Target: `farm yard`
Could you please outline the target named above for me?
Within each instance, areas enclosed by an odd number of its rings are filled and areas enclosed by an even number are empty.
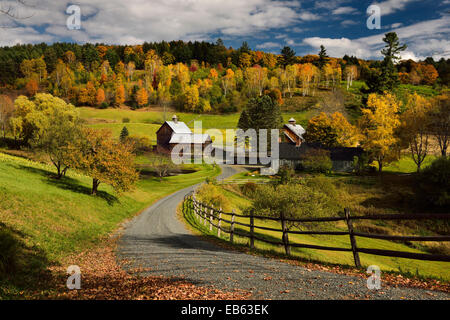
[[[410,54],[400,32],[390,31],[380,38],[380,45],[370,57],[332,56],[321,42],[315,54],[298,55],[290,46],[280,46],[280,53],[251,49],[246,41],[239,47],[226,47],[220,38],[216,43],[175,41],[125,45],[63,43],[0,46],[0,299],[88,299],[92,300],[265,299],[448,299],[450,284],[450,194],[450,158],[449,59],[400,59],[401,54]],[[256,134],[228,138],[224,147],[244,151],[244,164],[235,163],[239,156],[212,164],[206,162],[177,164],[171,156],[196,157],[195,150],[206,151],[217,140],[211,129],[224,133],[227,128]],[[78,266],[83,273],[83,289],[72,290],[66,283],[68,266]],[[372,265],[383,273],[383,289],[368,290],[366,269]],[[281,166],[268,170],[269,164],[246,164],[257,147],[260,160],[265,152]],[[265,146],[261,129],[276,129],[279,135]],[[202,132],[194,132],[194,122],[201,121]]]

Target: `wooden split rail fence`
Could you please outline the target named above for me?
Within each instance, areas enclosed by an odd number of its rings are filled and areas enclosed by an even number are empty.
[[[252,250],[255,246],[255,240],[261,241],[266,243],[283,246],[287,255],[291,255],[291,247],[298,248],[305,248],[321,250],[353,252],[355,267],[361,268],[359,253],[371,254],[375,255],[413,259],[418,260],[439,261],[450,262],[450,255],[418,253],[399,251],[365,248],[358,247],[356,237],[360,237],[396,241],[428,241],[441,242],[450,241],[450,235],[434,236],[406,236],[384,235],[356,232],[353,230],[353,221],[358,220],[446,220],[450,219],[450,214],[395,214],[360,216],[351,216],[348,209],[344,210],[345,215],[342,217],[329,217],[296,219],[286,218],[282,215],[278,218],[262,216],[257,216],[252,211],[249,215],[237,214],[234,210],[230,213],[223,212],[221,209],[214,208],[196,200],[195,194],[191,193],[185,196],[183,203],[183,214],[192,213],[197,218],[199,223],[209,228],[210,233],[215,226],[219,238],[223,233],[229,234],[230,243],[234,243],[234,236],[239,236],[249,238],[249,245]],[[304,244],[291,242],[289,239],[289,234],[349,236],[351,248],[344,248]],[[345,221],[347,225],[348,231],[297,231],[291,230],[287,227],[288,223],[329,222],[335,222],[337,221]],[[255,234],[255,229],[279,232],[281,233],[281,237],[280,241],[274,241],[259,236]],[[255,225],[255,219],[276,221],[280,223],[280,229],[260,226]],[[235,229],[237,225],[249,228],[249,233],[244,233]],[[249,224],[236,221],[237,217],[249,219]],[[223,222],[228,223],[230,227],[224,228]],[[230,217],[226,220],[224,217]]]

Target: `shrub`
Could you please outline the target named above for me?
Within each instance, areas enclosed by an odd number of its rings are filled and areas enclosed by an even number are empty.
[[[417,193],[418,198],[427,203],[441,207],[445,207],[450,206],[450,158],[442,157],[435,160],[419,174],[418,179],[419,179]]]
[[[295,172],[290,166],[284,165],[285,166],[281,166],[278,172],[278,176],[280,177],[280,184],[287,184],[291,182]]]
[[[230,202],[226,197],[223,192],[221,188],[215,185],[211,184],[204,184],[197,189],[196,194],[197,199],[204,203],[217,209],[221,208],[225,212],[231,212],[231,206]]]
[[[122,119],[122,123],[130,123],[130,119],[126,117]]]
[[[332,167],[332,163],[329,151],[321,149],[309,149],[306,153],[302,160],[301,165],[302,163],[302,168],[306,171],[312,172],[327,173],[331,171]]]
[[[109,106],[110,105],[106,102],[104,102],[100,104],[98,108],[101,109],[107,109]]]
[[[252,182],[248,182],[240,186],[240,191],[246,196],[250,198],[252,198],[258,187],[257,184],[256,184]]]
[[[133,144],[133,153],[139,155],[141,155],[147,152],[151,152],[153,150],[153,146],[151,141],[148,137],[136,135],[131,135],[127,137],[126,138],[126,142]]]
[[[337,214],[333,200],[324,192],[313,188],[305,184],[290,184],[286,185],[279,185],[275,187],[266,185],[260,186],[256,192],[252,206],[250,209],[261,215],[279,218],[282,214],[286,218],[301,218],[310,217],[333,216]],[[314,224],[308,223],[309,226]]]

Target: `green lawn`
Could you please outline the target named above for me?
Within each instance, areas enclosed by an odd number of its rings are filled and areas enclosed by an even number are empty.
[[[70,254],[84,250],[110,234],[125,220],[131,218],[157,200],[178,190],[203,181],[207,177],[217,176],[220,172],[220,168],[205,165],[189,167],[198,170],[193,173],[159,179],[150,177],[140,180],[133,191],[117,197],[109,186],[101,184],[98,196],[90,196],[91,179],[69,169],[67,177],[57,181],[53,177],[55,171],[53,167],[0,153],[0,232],[12,233],[21,250],[21,266],[18,270],[30,275],[45,270],[48,266],[57,263]],[[14,295],[15,290],[23,290],[30,282],[16,283],[5,285],[0,283],[0,287],[8,291],[5,295]],[[3,290],[0,289],[0,298]]]
[[[78,109],[82,118],[86,119],[107,120],[114,122],[122,123],[123,119],[126,118],[130,119],[130,123],[151,124],[163,124],[163,112],[157,111],[139,111],[119,109],[110,108],[108,109],[98,109],[86,107],[80,107]],[[167,120],[170,120],[173,114],[177,115],[180,121],[184,122],[192,129],[194,125],[194,121],[202,121],[202,125],[204,129],[236,129],[240,114],[238,113],[219,115],[186,113],[170,111],[171,112],[167,112]],[[311,117],[313,113],[312,111],[306,111],[304,112],[291,112],[283,113],[283,118],[286,123],[293,116],[298,122],[303,123],[307,122]]]
[[[398,271],[416,274],[426,277],[440,278],[447,281],[450,280],[450,273],[449,264],[445,262],[438,262],[414,260],[409,259],[385,257],[365,254],[360,254],[361,264],[365,267],[372,265],[378,265],[382,270],[391,271]],[[351,252],[341,252],[320,250],[301,248],[291,248],[293,256],[304,260],[327,263],[354,266],[353,256]],[[289,234],[289,240],[294,243],[347,248],[351,248],[348,236],[331,236],[295,235]],[[358,246],[366,248],[372,248],[412,252],[423,252],[417,249],[412,248],[404,244],[395,242],[375,239],[361,238],[357,237],[357,242]],[[237,213],[240,213],[244,209],[250,205],[250,201],[234,193],[224,189],[224,193],[231,202]],[[255,239],[255,245],[258,250],[284,255],[284,247],[268,244]],[[262,230],[255,229],[257,236],[276,241],[281,241],[281,232]],[[211,233],[209,230],[209,225],[204,226],[201,224],[189,214],[187,217],[187,221],[204,233],[208,234],[217,235],[217,231],[215,227]],[[281,229],[280,223],[273,221],[255,219],[255,225],[260,226]],[[334,225],[328,225],[325,229],[330,230],[348,231],[342,221]],[[249,242],[248,238],[236,236],[234,241],[238,244],[247,246]],[[241,232],[249,232],[249,228],[237,225],[234,227]],[[249,224],[249,219],[237,217],[235,221],[243,223]],[[221,237],[225,240],[229,240],[228,233]],[[227,228],[230,226],[226,223],[221,224]],[[230,216],[224,217],[226,219],[230,219]],[[213,223],[217,224],[217,220]]]
[[[403,155],[398,161],[394,162],[383,168],[384,173],[385,172],[398,173],[412,173],[417,172],[417,166],[410,155]],[[437,159],[437,157],[433,155],[428,155],[425,159],[421,166],[422,169],[430,165],[433,161]]]

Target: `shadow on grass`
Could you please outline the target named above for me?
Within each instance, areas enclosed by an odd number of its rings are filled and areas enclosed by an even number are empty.
[[[40,292],[49,288],[52,282],[52,278],[50,273],[47,269],[51,264],[43,250],[34,246],[30,246],[25,243],[26,234],[0,222],[0,298],[9,299],[21,298],[22,292]]]
[[[22,170],[25,170],[34,174],[40,175],[46,178],[44,182],[50,185],[52,185],[64,190],[67,190],[81,194],[91,195],[91,188],[86,186],[80,185],[78,180],[65,176],[59,179],[58,180],[55,174],[46,170],[30,167],[21,165],[18,167]],[[115,203],[119,201],[117,197],[104,191],[99,190],[95,196],[105,200],[109,205],[113,205]]]

